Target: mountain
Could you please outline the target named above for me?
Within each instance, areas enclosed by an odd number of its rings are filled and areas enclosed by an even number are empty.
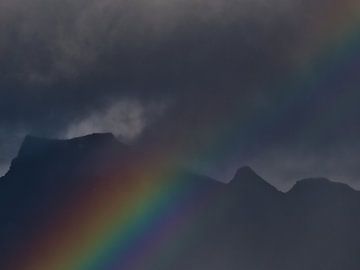
[[[57,140],[26,136],[7,174],[0,179],[0,269],[22,270],[33,269],[31,265],[19,267],[9,266],[11,262],[32,250],[42,234],[54,230],[60,214],[73,217],[75,226],[86,229],[88,225],[75,209],[79,207],[95,214],[98,207],[93,198],[105,200],[103,216],[115,207],[129,209],[144,202],[148,213],[161,211],[163,218],[135,240],[154,238],[158,228],[164,230],[166,224],[176,221],[177,232],[162,239],[161,245],[165,247],[158,252],[152,251],[152,256],[142,258],[140,266],[136,268],[125,267],[117,268],[110,267],[84,268],[99,270],[117,269],[160,270],[200,269],[293,270],[360,270],[360,213],[360,193],[348,186],[322,178],[303,179],[297,182],[288,193],[281,192],[267,182],[248,166],[238,169],[231,181],[226,184],[209,177],[183,170],[163,172],[155,158],[146,153],[151,158],[144,158],[141,153],[121,143],[111,134],[94,134],[69,140]],[[125,199],[130,194],[138,194],[129,200]],[[164,260],[164,252],[170,255]],[[148,220],[151,215],[144,212]],[[149,194],[155,194],[149,200]]]
[[[62,205],[80,190],[95,190],[102,184],[103,175],[117,170],[120,164],[124,162],[124,156],[128,157],[130,152],[127,146],[122,144],[111,134],[93,134],[88,136],[66,140],[48,139],[28,136],[24,139],[17,156],[12,162],[9,170],[5,176],[0,179],[0,250],[2,254],[16,253],[18,249],[36,227],[49,217],[55,215]]]
[[[58,170],[67,174],[71,170],[79,167],[87,162],[103,163],[118,159],[128,151],[128,146],[122,144],[111,134],[94,134],[82,137],[67,140],[47,139],[30,136],[26,136],[20,148],[18,155],[13,161],[9,171],[6,176],[8,177],[18,173],[22,174],[26,173],[34,174],[37,169],[39,174],[52,170]]]
[[[246,166],[238,169],[235,175],[228,185],[228,189],[242,197],[247,197],[247,199],[251,200],[256,198],[256,202],[255,200],[254,203],[267,200],[273,198],[277,197],[281,197],[282,193],[275,188],[258,175],[256,173],[252,168]],[[254,193],[256,195],[254,198]]]

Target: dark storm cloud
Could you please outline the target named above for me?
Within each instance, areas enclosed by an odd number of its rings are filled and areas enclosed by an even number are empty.
[[[232,170],[243,163],[251,162],[275,179],[279,174],[270,170],[269,158],[275,160],[272,150],[280,146],[287,149],[278,158],[278,163],[283,163],[299,144],[304,149],[312,149],[311,156],[315,159],[336,141],[338,150],[357,131],[352,122],[357,112],[346,106],[328,111],[327,104],[338,95],[305,95],[289,102],[286,90],[277,86],[290,79],[296,68],[297,53],[306,36],[304,5],[302,1],[266,0],[188,1],[173,0],[99,1],[18,0],[6,1],[0,2],[0,158],[6,163],[14,154],[24,134],[31,133],[47,136],[70,136],[109,129],[128,140],[141,137],[145,142],[170,145],[180,138],[186,149],[205,149],[212,136],[224,126],[234,126],[229,136],[231,140],[220,152],[212,173],[225,169]],[[294,158],[294,170],[300,170],[296,177],[308,173],[299,159]],[[354,90],[343,98],[344,103],[354,99]],[[345,135],[333,126],[347,130]],[[323,139],[329,132],[333,138]]]
[[[272,1],[272,7],[264,1],[225,1],[219,4],[215,1],[112,1],[62,1],[36,0],[30,2],[18,0],[2,3],[2,21],[3,33],[1,41],[4,52],[1,60],[10,62],[7,69],[11,72],[10,76],[20,76],[33,81],[46,81],[50,79],[75,76],[87,69],[93,69],[93,65],[107,56],[111,58],[117,54],[116,62],[123,61],[119,66],[123,66],[126,71],[129,57],[139,57],[141,61],[146,57],[170,46],[167,50],[173,52],[174,47],[179,50],[181,45],[192,46],[199,34],[207,41],[218,43],[225,42],[225,40],[217,39],[231,34],[235,40],[239,38],[248,39],[247,43],[256,42],[256,35],[267,35],[272,33],[260,33],[265,25],[273,22],[285,6],[281,1]],[[212,44],[196,44],[204,46],[211,50]],[[248,28],[249,24],[254,24],[254,28]],[[217,37],[210,38],[216,32]],[[191,56],[197,54],[188,52]],[[239,31],[244,33],[239,36]],[[254,32],[253,34],[243,32]]]

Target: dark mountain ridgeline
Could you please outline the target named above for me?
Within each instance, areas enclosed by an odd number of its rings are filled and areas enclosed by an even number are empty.
[[[301,180],[287,193],[280,192],[259,176],[250,167],[243,167],[238,170],[232,180],[226,184],[207,177],[185,171],[169,181],[176,181],[183,191],[178,196],[179,203],[192,207],[201,214],[185,221],[189,226],[196,224],[194,229],[179,246],[172,260],[165,265],[150,266],[142,270],[180,269],[277,270],[360,270],[360,193],[346,185],[319,178]],[[126,170],[136,167],[136,160],[141,158],[139,153],[134,153],[130,147],[122,144],[111,134],[94,134],[88,136],[67,140],[54,140],[26,137],[8,172],[0,181],[0,263],[6,270],[6,261],[22,252],[28,242],[31,246],[32,234],[39,228],[40,224],[46,224],[60,211],[63,204],[80,194],[90,194],[111,186],[109,175],[122,175],[118,181],[126,182]]]

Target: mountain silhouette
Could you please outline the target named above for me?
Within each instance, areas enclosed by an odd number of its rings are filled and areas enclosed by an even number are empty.
[[[345,184],[336,183],[324,178],[312,178],[298,181],[291,190],[285,193],[278,190],[267,182],[249,167],[240,167],[228,183],[223,182],[185,170],[180,171],[165,183],[164,191],[176,187],[172,200],[176,200],[178,208],[190,209],[198,214],[185,219],[182,226],[194,228],[181,239],[168,239],[173,247],[178,247],[166,264],[145,264],[140,270],[220,269],[233,270],[237,269],[256,270],[360,270],[360,193]],[[98,192],[113,188],[114,179],[119,182],[117,186],[125,188],[134,178],[130,176],[142,172],[140,153],[121,143],[111,134],[94,134],[67,140],[48,139],[28,136],[24,139],[17,156],[13,161],[7,174],[0,179],[0,269],[8,269],[7,262],[15,258],[30,246],[33,240],[34,231],[52,221],[64,204],[77,203],[71,200],[84,194],[96,195]],[[155,254],[151,261],[157,261]]]
[[[246,166],[238,169],[235,175],[232,180],[228,183],[229,188],[240,194],[242,193],[243,195],[255,193],[263,193],[264,196],[268,194],[280,195],[280,192],[274,187],[267,182],[257,174],[252,168]]]
[[[26,136],[20,148],[18,155],[13,161],[7,176],[20,173],[21,174],[27,173],[31,171],[39,170],[38,173],[44,172],[48,170],[58,170],[67,174],[71,168],[79,168],[82,163],[93,161],[97,163],[101,162],[102,163],[108,162],[112,159],[115,160],[128,151],[128,147],[126,145],[122,144],[110,133],[103,134],[94,134],[82,137],[66,140],[48,139],[30,136]]]

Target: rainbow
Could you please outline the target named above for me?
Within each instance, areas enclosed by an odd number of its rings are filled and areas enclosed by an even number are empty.
[[[297,112],[301,114],[304,110],[298,110],[294,113],[293,109],[306,102],[307,98],[318,100],[325,96],[330,96],[332,101],[337,104],[326,104],[327,109],[333,105],[338,105],[339,101],[346,90],[340,84],[350,78],[354,78],[359,68],[360,58],[359,50],[360,46],[360,2],[356,0],[332,0],[313,3],[303,5],[311,5],[311,8],[305,7],[300,13],[314,12],[312,16],[308,15],[302,26],[306,34],[292,53],[293,63],[289,74],[281,81],[268,86],[268,90],[272,93],[272,98],[276,107],[263,110],[246,110],[238,113],[228,122],[232,124],[217,123],[212,129],[212,135],[205,149],[200,149],[201,155],[198,159],[206,159],[209,164],[216,162],[224,156],[218,155],[234,147],[232,142],[242,138],[243,133],[251,130],[249,137],[268,133],[267,127],[271,126],[273,131],[275,126],[283,127],[289,121],[293,122]],[[233,123],[242,123],[238,127]],[[317,123],[317,125],[324,125],[324,123]],[[288,111],[292,111],[291,116]]]
[[[189,226],[188,220],[198,216],[199,212],[194,205],[211,201],[210,191],[201,190],[201,194],[194,189],[196,183],[191,181],[184,184],[184,178],[180,169],[173,166],[176,162],[153,156],[150,160],[142,161],[143,166],[138,168],[138,163],[130,165],[123,174],[102,178],[107,184],[95,191],[79,192],[71,198],[67,198],[67,203],[51,222],[50,226],[40,227],[27,251],[20,263],[16,261],[11,264],[11,269],[34,270],[41,270],[50,269],[54,270],[129,269],[143,269],[159,262],[163,265],[171,262],[171,258],[181,247],[180,243],[200,224]]]
[[[181,150],[168,150],[141,161],[136,168],[130,168],[126,174],[107,176],[109,185],[93,192],[88,191],[68,200],[68,205],[64,205],[51,224],[45,227],[40,227],[31,244],[31,249],[20,255],[21,260],[14,262],[10,269],[19,270],[125,270],[156,269],[156,263],[170,267],[172,256],[182,247],[171,243],[179,243],[184,238],[189,236],[200,224],[190,224],[185,221],[200,214],[199,208],[193,207],[195,200],[211,201],[211,193],[204,192],[196,194],[179,180],[180,174],[179,161],[174,158]],[[293,79],[276,86],[279,90],[279,98],[283,106],[279,113],[283,113],[296,102],[296,98],[318,91],[320,95],[325,91],[322,86],[337,76],[345,76],[343,72],[352,67],[358,59],[357,51],[360,44],[360,2],[356,0],[329,0],[320,7],[322,15],[308,21],[309,36],[296,54],[298,66],[294,74],[297,78],[295,85]],[[207,150],[199,149],[201,153],[214,158],[219,151],[224,148],[225,141],[233,141],[228,137],[237,135],[232,126],[214,127],[214,134],[208,141]],[[242,122],[257,116],[243,114],[236,120]],[[283,92],[287,92],[285,100],[281,98]],[[272,122],[271,114],[266,121]]]

